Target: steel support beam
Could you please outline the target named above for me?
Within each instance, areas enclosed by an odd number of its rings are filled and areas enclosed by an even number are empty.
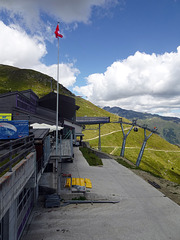
[[[98,150],[101,151],[101,124],[99,124],[99,139],[98,146]]]
[[[146,128],[144,128],[144,142],[143,143],[140,151],[136,162],[136,166],[139,166],[143,155],[146,144],[148,139],[152,136],[153,132],[150,133],[148,137],[146,134]]]
[[[127,137],[131,131],[134,126],[133,124],[127,134],[125,134],[122,123],[120,123],[120,124],[122,131],[123,135],[123,139],[121,151],[120,156],[123,157],[124,157],[125,149],[126,141]]]

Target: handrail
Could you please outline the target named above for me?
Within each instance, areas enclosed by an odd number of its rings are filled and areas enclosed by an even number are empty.
[[[18,139],[12,140],[12,141],[0,144],[0,150],[10,146],[11,144],[13,146],[22,142],[25,140],[26,141],[28,139],[34,138],[34,136],[32,133],[31,135],[23,137]]]
[[[68,139],[71,134],[71,131],[68,131],[64,137],[64,139]]]
[[[0,169],[0,173],[1,175],[4,171],[9,169],[9,171],[11,171],[12,165],[16,163],[28,154],[28,152],[32,151],[34,148],[34,136],[32,133],[31,135],[15,140],[10,141],[6,143],[0,144],[0,151],[5,150],[6,152],[1,155],[0,158],[0,163],[2,163]],[[7,162],[3,164],[3,163],[7,158],[8,162]]]
[[[31,147],[23,151],[17,156],[10,161],[5,164],[1,167],[0,168],[0,174],[4,172],[6,169],[11,168],[12,165],[17,162],[22,158],[26,156],[28,156],[26,155],[34,149],[34,146],[31,146]]]
[[[24,144],[21,146],[17,148],[16,148],[13,150],[6,153],[1,156],[0,157],[0,164],[2,162],[9,157],[12,156],[22,150],[26,147],[26,148],[30,146],[31,144],[32,146],[34,142],[32,139],[31,141],[25,144]]]

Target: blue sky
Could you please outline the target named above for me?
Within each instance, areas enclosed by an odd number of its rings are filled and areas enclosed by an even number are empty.
[[[37,70],[57,78],[57,39],[53,35],[58,21],[60,21],[60,31],[64,36],[60,41],[60,83],[76,94],[81,96],[100,106],[118,106],[127,109],[144,112],[157,113],[166,116],[173,116],[180,117],[180,11],[180,0],[54,0],[50,1],[44,0],[30,1],[18,0],[0,1],[0,64],[6,64],[22,68],[29,68]]]

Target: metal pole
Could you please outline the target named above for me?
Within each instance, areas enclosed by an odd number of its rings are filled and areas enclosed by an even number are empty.
[[[131,131],[134,125],[132,125],[132,126],[128,132],[129,133],[125,134],[122,123],[120,123],[123,135],[123,139],[121,151],[120,156],[123,157],[124,157],[125,148],[126,142],[127,137]]]
[[[153,132],[150,133],[148,137],[146,134],[146,129],[144,129],[144,142],[143,143],[140,151],[136,162],[136,166],[139,167],[141,161],[144,151],[144,150],[146,146],[147,140],[152,136]]]
[[[71,129],[70,141],[71,139],[71,156],[73,159],[73,134]]]
[[[57,106],[56,111],[56,154],[57,156],[58,142],[58,117],[59,103],[59,37],[58,40],[58,58],[57,73],[57,101],[56,108]],[[57,165],[56,166],[57,168]]]
[[[9,160],[11,163],[12,159],[12,142],[11,144],[12,140],[10,140],[10,154],[11,152],[10,156],[10,160]],[[9,172],[12,172],[12,163],[9,168]]]
[[[126,142],[126,136],[124,136],[123,139],[121,151],[120,156],[123,157],[124,157],[125,148]]]
[[[61,150],[62,138],[60,134],[60,143],[59,147],[60,145],[59,152],[60,157],[56,159],[58,159],[61,160],[57,162],[58,166],[57,164],[57,194],[60,195],[61,191],[61,177],[62,165]]]
[[[58,160],[58,159],[61,161],[58,161],[57,176],[57,194],[60,195],[61,191],[61,173],[62,161],[61,157],[56,159]]]
[[[99,137],[98,150],[101,151],[101,130],[100,132],[101,128],[101,125],[99,123]]]

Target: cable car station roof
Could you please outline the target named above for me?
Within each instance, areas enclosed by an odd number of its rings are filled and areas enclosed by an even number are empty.
[[[99,124],[112,123],[116,123],[132,125],[138,127],[145,129],[154,133],[155,133],[159,134],[156,127],[153,129],[148,128],[147,125],[140,126],[140,125],[136,123],[136,120],[132,120],[132,122],[125,122],[121,119],[123,118],[119,118],[119,121],[114,122],[110,122],[110,117],[76,117],[76,123],[82,125],[88,125]]]
[[[76,123],[84,125],[88,125],[99,124],[110,123],[110,117],[76,117]]]

